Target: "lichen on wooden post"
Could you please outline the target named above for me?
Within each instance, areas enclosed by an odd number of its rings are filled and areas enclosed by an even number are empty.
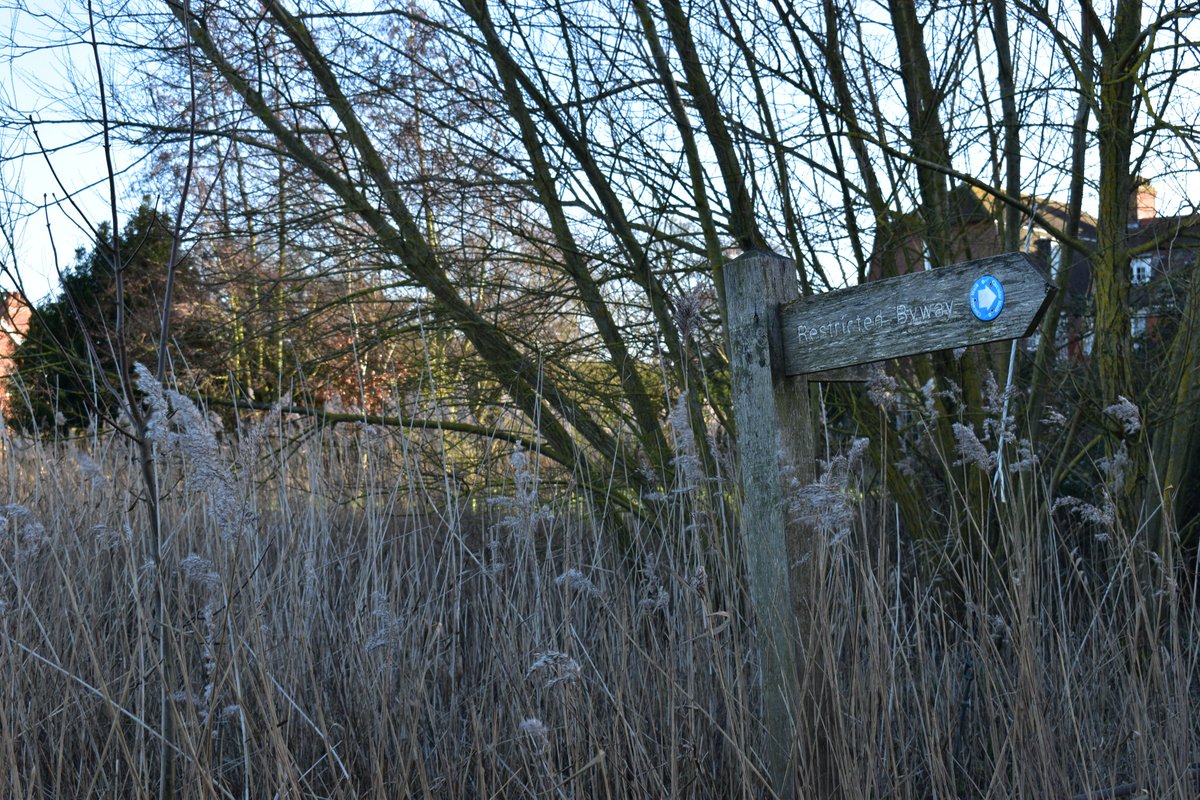
[[[797,531],[786,515],[784,467],[802,483],[811,480],[814,461],[813,438],[806,378],[783,376],[779,308],[798,298],[795,266],[790,260],[769,251],[749,251],[725,266],[728,313],[728,341],[741,492],[741,529],[747,557],[749,588],[757,619],[762,675],[762,711],[767,740],[763,756],[774,791],[781,797],[795,796],[795,724],[800,712],[797,701],[798,673],[796,659],[796,597],[805,587],[795,586],[790,566],[800,551]]]

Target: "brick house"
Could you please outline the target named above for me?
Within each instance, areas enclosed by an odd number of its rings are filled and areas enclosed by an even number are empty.
[[[1178,277],[1188,275],[1188,270],[1196,267],[1200,254],[1200,215],[1158,216],[1156,206],[1156,191],[1146,182],[1141,182],[1131,205],[1129,224],[1129,244],[1134,253],[1131,263],[1131,285],[1132,331],[1135,337],[1153,334],[1155,326],[1163,319],[1178,312],[1177,300],[1180,295]]]
[[[1130,291],[1131,333],[1136,341],[1152,334],[1160,321],[1177,314],[1178,280],[1187,275],[1200,256],[1200,216],[1160,216],[1157,211],[1157,192],[1148,181],[1139,180],[1129,202],[1127,215],[1128,245],[1133,254],[1130,265]],[[1083,254],[1075,254],[1069,267],[1059,339],[1063,342],[1063,355],[1075,359],[1086,357],[1091,351],[1092,285],[1091,264]],[[1063,267],[1063,247],[1042,228],[1035,226],[1030,236],[1031,248],[1055,277]],[[1060,205],[1041,200],[1038,211],[1057,225],[1066,226],[1066,210]],[[1095,244],[1096,219],[1084,214],[1078,238],[1086,244]]]
[[[960,185],[949,192],[950,222],[948,233],[951,262],[955,263],[1000,254],[1001,246],[997,225],[987,197],[969,187]],[[921,234],[921,219],[919,213],[902,214],[878,230],[871,257],[867,280],[876,280],[930,268]]]
[[[18,292],[0,292],[3,305],[0,309],[0,412],[4,417],[8,416],[10,405],[8,390],[9,377],[15,368],[13,356],[17,348],[22,342],[29,329],[32,316],[32,308],[24,296]]]

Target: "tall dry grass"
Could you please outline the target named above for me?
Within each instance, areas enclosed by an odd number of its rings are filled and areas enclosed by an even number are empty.
[[[4,439],[0,601],[0,796],[17,798],[154,797],[162,742],[157,686],[166,679],[177,721],[169,735],[181,797],[769,797],[761,776],[754,639],[735,531],[703,498],[721,486],[683,485],[651,501],[658,518],[628,523],[623,548],[587,499],[542,473],[530,454],[514,453],[487,497],[456,490],[448,455],[441,480],[428,478],[428,434],[345,425],[332,430],[271,418],[255,429],[213,438],[200,415],[178,414],[160,439],[165,550],[148,552],[137,467],[129,447],[115,435],[56,442]],[[816,747],[828,748],[850,798],[1063,797],[1104,789],[1162,797],[1195,797],[1198,614],[1185,563],[1149,554],[1136,531],[1112,531],[1105,542],[1062,525],[1036,491],[1036,478],[991,517],[1005,545],[982,560],[905,539],[885,489],[864,490],[862,468],[850,454],[830,464],[822,484],[797,491],[795,511],[818,530],[824,587],[811,604],[817,639],[803,643],[803,663],[828,675],[836,697],[829,718],[796,720],[800,794]],[[166,619],[153,613],[156,585],[166,593]]]

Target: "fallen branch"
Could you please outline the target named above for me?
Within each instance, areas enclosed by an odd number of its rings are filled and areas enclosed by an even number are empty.
[[[305,416],[316,419],[324,424],[355,423],[412,429],[447,431],[483,437],[526,447],[537,446],[538,434],[531,432],[521,432],[478,425],[471,423],[444,420],[361,413],[334,412],[292,405],[283,406],[261,401],[237,400],[197,395],[193,398],[204,404],[239,409],[270,411]],[[538,449],[549,457],[559,461],[557,454],[547,451],[543,443]]]

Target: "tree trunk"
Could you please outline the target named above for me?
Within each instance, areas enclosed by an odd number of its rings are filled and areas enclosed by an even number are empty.
[[[1123,397],[1141,405],[1142,393],[1135,390],[1133,380],[1131,322],[1129,306],[1130,274],[1130,255],[1128,243],[1130,199],[1134,184],[1130,166],[1135,120],[1134,99],[1138,77],[1141,4],[1140,0],[1118,0],[1111,35],[1102,39],[1097,112],[1100,177],[1096,252],[1092,265],[1095,323],[1093,355],[1100,381],[1100,409]],[[1145,450],[1140,444],[1140,432],[1126,449],[1132,463],[1117,499],[1122,521],[1128,531],[1136,530],[1139,509],[1133,499],[1135,490],[1141,487],[1145,473]],[[1111,457],[1119,448],[1125,433],[1117,426],[1108,424],[1111,435],[1106,438],[1106,450]]]
[[[1093,16],[1081,12],[1081,35],[1079,51],[1079,62],[1081,86],[1076,114],[1072,127],[1071,165],[1066,232],[1070,241],[1078,241],[1086,176],[1086,163],[1088,148],[1088,125],[1095,85]],[[1058,289],[1042,322],[1028,404],[1031,441],[1039,441],[1042,425],[1042,401],[1053,372],[1052,368],[1057,355],[1058,328],[1069,287],[1069,278],[1076,259],[1088,255],[1066,244],[1060,246],[1059,274],[1053,276]]]
[[[740,248],[747,251],[764,247],[765,242],[759,229],[753,206],[753,199],[748,189],[734,143],[702,65],[686,14],[678,0],[661,0],[670,35],[683,68],[687,90],[691,96],[704,125],[725,185],[731,209],[730,230],[734,240]]]

